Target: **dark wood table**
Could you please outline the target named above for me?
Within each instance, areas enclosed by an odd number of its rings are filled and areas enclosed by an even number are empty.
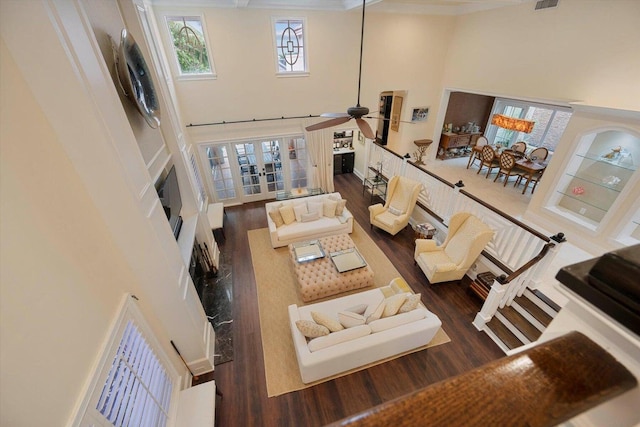
[[[544,171],[547,165],[546,163],[541,163],[533,162],[525,158],[516,161],[516,166],[525,171],[526,173],[527,180],[524,187],[522,194],[525,194],[527,188],[534,174]]]

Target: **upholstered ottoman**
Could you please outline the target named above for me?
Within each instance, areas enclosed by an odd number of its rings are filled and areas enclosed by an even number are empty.
[[[318,239],[326,255],[324,258],[297,263],[293,246],[289,245],[290,256],[299,288],[302,300],[306,302],[336,294],[373,285],[373,272],[369,265],[364,267],[342,273],[338,272],[329,255],[329,253],[356,247],[354,243],[347,233]]]

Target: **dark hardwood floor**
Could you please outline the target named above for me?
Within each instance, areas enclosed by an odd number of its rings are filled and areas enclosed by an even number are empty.
[[[413,260],[414,240],[413,230],[409,227],[393,237],[378,229],[370,229],[368,215],[369,195],[363,196],[361,182],[353,173],[335,176],[335,187],[342,195],[358,223],[363,227],[393,263],[415,292],[422,293],[422,302],[442,320],[444,330],[451,337],[451,342],[397,359],[365,370],[300,391],[273,398],[267,398],[255,281],[246,231],[267,226],[263,202],[226,208],[225,232],[226,240],[221,247],[231,258],[233,279],[234,315],[234,360],[217,366],[213,375],[224,396],[216,408],[219,426],[321,426],[434,383],[457,375],[505,355],[486,335],[477,331],[471,323],[482,303],[461,284],[453,283],[430,285]]]

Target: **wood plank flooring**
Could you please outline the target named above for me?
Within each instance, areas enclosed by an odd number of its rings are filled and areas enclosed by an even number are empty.
[[[378,229],[369,229],[369,194],[363,196],[361,182],[353,173],[335,176],[335,188],[342,194],[355,218],[384,252],[415,291],[421,293],[423,303],[442,320],[444,330],[452,338],[450,343],[409,355],[365,370],[300,391],[273,398],[267,398],[256,288],[246,230],[267,227],[263,202],[226,208],[225,232],[226,240],[221,247],[231,258],[233,279],[234,317],[234,360],[218,366],[213,374],[219,390],[225,395],[216,408],[219,426],[321,426],[482,365],[504,355],[486,334],[478,332],[471,323],[482,302],[469,293],[464,285],[456,282],[430,285],[413,260],[414,236],[410,226],[393,237]]]

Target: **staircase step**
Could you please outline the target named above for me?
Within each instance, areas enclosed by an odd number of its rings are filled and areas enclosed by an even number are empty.
[[[547,327],[554,318],[548,314],[526,296],[520,296],[522,297],[517,297],[513,300],[523,308],[537,320],[546,327]]]
[[[525,336],[528,340],[532,342],[537,340],[541,336],[541,331],[539,330],[517,311],[513,307],[509,306],[505,306],[504,308],[498,310],[503,316]]]
[[[490,321],[484,326],[491,330],[495,336],[499,338],[510,350],[524,345],[524,343],[519,339],[498,319],[494,316],[491,321]]]
[[[531,294],[532,293],[557,313],[561,310],[561,307],[554,302],[538,289],[530,289]]]

